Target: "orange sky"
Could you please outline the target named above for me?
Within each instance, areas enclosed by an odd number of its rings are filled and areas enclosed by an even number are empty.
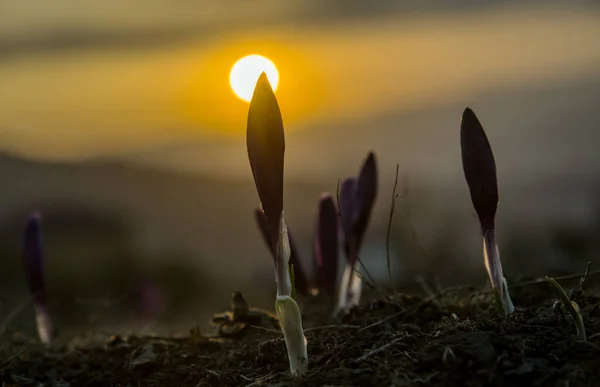
[[[288,131],[321,126],[342,132],[347,125],[376,118],[387,113],[445,106],[455,100],[471,101],[481,92],[517,87],[548,85],[587,75],[597,75],[600,62],[600,15],[580,10],[520,10],[483,11],[450,16],[416,16],[408,18],[390,18],[306,28],[277,26],[240,33],[222,34],[206,39],[146,49],[78,51],[24,57],[0,62],[0,136],[3,148],[30,156],[56,158],[89,157],[132,152],[170,144],[220,139],[239,141],[244,133],[247,105],[234,96],[228,85],[228,73],[234,61],[245,54],[259,53],[271,58],[279,68],[281,81],[278,93]]]

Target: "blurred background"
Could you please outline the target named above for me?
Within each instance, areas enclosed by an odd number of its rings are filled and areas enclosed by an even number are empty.
[[[399,192],[391,239],[394,279],[408,288],[420,277],[443,286],[467,283],[482,287],[488,281],[482,261],[479,227],[462,173],[459,140],[460,116],[466,105],[474,109],[487,132],[497,159],[500,201],[497,220],[501,255],[508,280],[584,271],[586,261],[599,263],[600,243],[600,107],[600,3],[596,1],[453,1],[265,0],[217,2],[182,0],[0,1],[0,319],[10,315],[25,328],[34,329],[20,253],[22,229],[28,212],[39,209],[43,215],[47,281],[58,329],[147,329],[176,331],[207,322],[211,312],[227,308],[231,292],[239,288],[252,304],[272,308],[274,289],[272,260],[254,224],[253,210],[259,202],[245,152],[245,127],[248,104],[233,95],[228,78],[232,64],[247,54],[261,54],[275,62],[281,79],[277,91],[286,129],[285,212],[309,271],[312,256],[311,245],[318,198],[322,192],[335,192],[338,178],[356,174],[368,151],[376,151],[380,174],[379,194],[362,256],[373,277],[386,283],[385,239],[396,166],[400,166]]]

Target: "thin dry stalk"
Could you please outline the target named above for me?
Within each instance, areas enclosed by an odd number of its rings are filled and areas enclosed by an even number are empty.
[[[396,192],[398,181],[399,168],[399,164],[396,164],[396,170],[395,179],[392,194],[392,196],[389,217],[387,230],[386,241],[386,252],[387,268],[390,285],[396,293],[395,285],[393,281],[391,272],[390,255],[390,239],[392,224],[393,217],[395,208],[395,203],[397,196]]]

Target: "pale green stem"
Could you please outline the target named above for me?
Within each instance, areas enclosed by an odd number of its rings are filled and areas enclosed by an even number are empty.
[[[290,296],[278,296],[275,304],[276,312],[281,328],[283,332],[288,354],[291,375],[301,375],[306,373],[308,369],[307,341],[303,331],[301,314],[297,303]]]
[[[294,375],[300,375],[306,373],[308,368],[307,343],[303,330],[301,313],[297,304],[292,297],[293,288],[290,276],[290,272],[288,266],[289,259],[291,254],[286,224],[282,213],[280,225],[276,267],[277,297],[275,305],[276,312],[284,337],[286,345],[290,367],[290,372]]]

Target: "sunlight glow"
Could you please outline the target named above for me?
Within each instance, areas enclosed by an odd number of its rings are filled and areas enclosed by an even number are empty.
[[[277,69],[273,62],[264,56],[254,54],[246,56],[238,60],[231,68],[229,79],[231,87],[234,93],[241,99],[248,102],[251,100],[257,80],[262,72],[265,72],[270,83],[275,92],[279,83],[279,74]]]

